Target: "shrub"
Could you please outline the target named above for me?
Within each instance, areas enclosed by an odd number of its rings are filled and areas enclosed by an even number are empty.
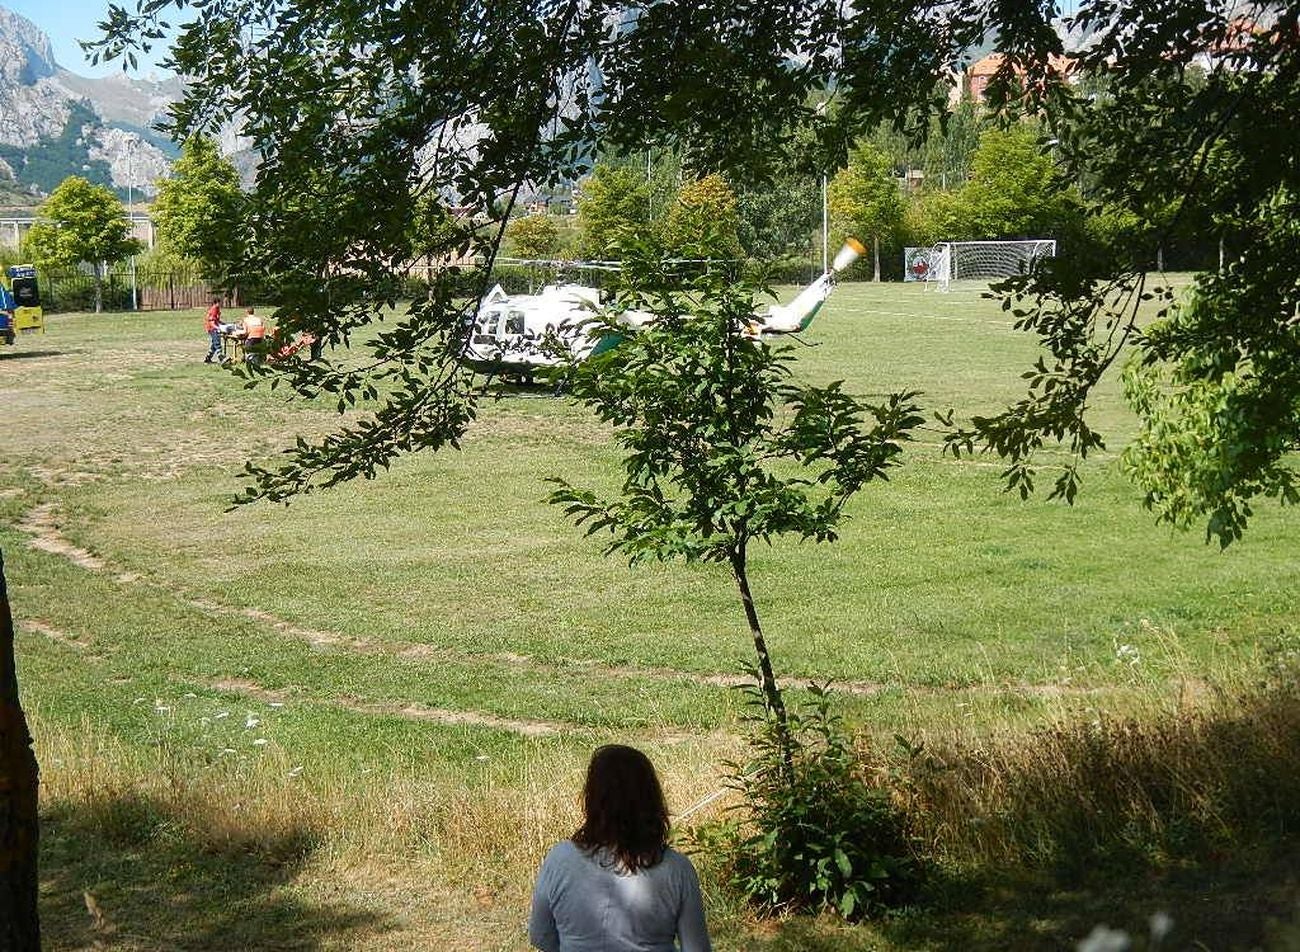
[[[894,801],[888,781],[894,774],[863,762],[840,718],[831,712],[831,697],[826,689],[814,687],[811,703],[789,713],[793,757],[786,761],[774,719],[756,685],[748,688],[753,757],[745,766],[729,762],[729,784],[741,793],[740,817],[703,828],[696,841],[721,861],[723,883],[765,912],[829,909],[852,921],[908,901],[920,883],[922,866],[914,852],[905,816]]]
[[[748,276],[768,286],[785,285],[806,285],[821,275],[820,260],[814,260],[806,254],[797,256],[786,256],[770,261],[752,260],[746,264],[746,272]]]

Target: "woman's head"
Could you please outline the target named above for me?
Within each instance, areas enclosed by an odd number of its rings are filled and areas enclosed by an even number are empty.
[[[584,849],[607,848],[627,870],[634,871],[656,865],[662,858],[669,827],[667,808],[658,778],[649,759],[641,751],[622,745],[605,745],[595,751],[590,762],[582,795],[584,822],[571,838]]]

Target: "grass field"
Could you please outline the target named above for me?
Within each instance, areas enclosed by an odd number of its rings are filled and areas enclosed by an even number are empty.
[[[20,675],[44,773],[43,911],[50,948],[361,948],[520,949],[530,876],[547,845],[571,829],[581,768],[592,746],[615,738],[643,745],[662,767],[672,807],[680,811],[719,787],[720,760],[739,754],[735,681],[750,644],[730,580],[720,568],[672,565],[627,569],[541,501],[549,474],[609,487],[618,477],[609,435],[572,401],[525,392],[488,400],[462,452],[408,458],[383,477],[299,500],[226,512],[243,462],[334,424],[332,411],[253,390],[201,360],[206,344],[198,313],[51,317],[47,335],[0,352],[0,535],[18,624]],[[1109,449],[1087,466],[1084,491],[1075,507],[1003,495],[996,460],[943,458],[937,429],[926,430],[892,480],[862,492],[836,545],[783,544],[755,553],[752,581],[780,676],[841,682],[845,714],[871,737],[981,737],[1074,717],[1175,708],[1209,684],[1236,677],[1300,638],[1300,514],[1263,506],[1245,540],[1226,552],[1154,525],[1115,463],[1133,424],[1112,386],[1096,402]],[[799,353],[799,374],[868,395],[915,387],[930,410],[988,411],[1013,398],[1035,349],[996,306],[971,294],[931,295],[906,285],[841,287]],[[1278,893],[1261,906],[1243,899],[1232,922],[1195,904],[1210,875],[1044,898],[1041,911],[993,888],[979,900],[850,930],[825,921],[757,924],[710,886],[710,915],[720,949],[1058,947],[1103,920],[1135,926],[1160,903],[1221,936],[1282,936],[1263,921],[1300,891],[1268,869]],[[1257,882],[1234,872],[1215,884],[1224,896],[1261,896]]]

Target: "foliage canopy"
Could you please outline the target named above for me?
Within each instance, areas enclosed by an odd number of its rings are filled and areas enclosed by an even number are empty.
[[[204,136],[195,136],[185,142],[170,178],[161,181],[151,210],[161,242],[183,257],[199,262],[206,276],[217,281],[227,272],[230,262],[238,259],[237,246],[241,239],[242,228],[241,209],[242,197],[238,173],[232,164],[221,155],[214,141]]]
[[[891,232],[898,226],[902,216],[903,204],[898,182],[889,158],[879,149],[867,141],[850,152],[847,166],[837,174],[828,186],[828,206],[837,226],[847,233],[870,240],[873,246],[874,280],[880,280],[879,248],[882,236]]]
[[[92,264],[95,280],[95,308],[98,313],[102,308],[102,282],[106,264],[119,261],[138,251],[140,243],[130,236],[131,226],[121,202],[107,186],[92,184],[84,178],[73,176],[64,180],[39,207],[37,220],[27,234],[25,248],[38,264],[46,266],[72,266],[84,263]]]
[[[1022,328],[1041,337],[1048,356],[1029,376],[1029,392],[1005,412],[955,425],[953,450],[990,449],[1006,458],[1009,486],[1029,490],[1043,445],[1062,441],[1079,458],[1103,443],[1085,419],[1090,390],[1130,347],[1144,364],[1178,373],[1147,378],[1149,386],[1205,384],[1172,401],[1138,399],[1139,408],[1163,408],[1130,461],[1159,517],[1182,525],[1203,517],[1224,544],[1239,535],[1259,494],[1293,500],[1297,488],[1289,459],[1300,438],[1295,368],[1297,292],[1288,262],[1296,261],[1300,83],[1294,40],[1300,32],[1300,4],[1206,0],[1082,0],[1071,22],[1090,41],[1075,58],[1073,85],[1052,64],[1063,51],[1054,3],[777,0],[759,5],[723,0],[690,3],[528,0],[469,6],[446,2],[369,7],[340,2],[138,0],[136,11],[111,6],[99,52],[131,59],[137,46],[162,40],[166,10],[189,5],[195,19],[181,30],[169,64],[193,80],[173,119],[183,138],[238,118],[263,160],[247,214],[250,241],[230,278],[253,272],[280,288],[286,331],[306,330],[340,342],[395,302],[414,249],[406,238],[417,201],[430,193],[457,210],[468,226],[454,241],[470,241],[490,260],[520,189],[572,181],[589,168],[597,148],[681,147],[692,169],[723,171],[739,187],[771,171],[797,129],[807,129],[814,167],[838,166],[849,144],[886,120],[919,132],[946,109],[946,86],[968,50],[988,36],[1005,59],[986,94],[996,109],[1037,113],[1068,177],[1085,185],[1088,201],[1138,214],[1171,207],[1170,228],[1200,213],[1232,251],[1222,270],[1201,278],[1191,304],[1170,310],[1159,329],[1139,329],[1148,247],[1092,271],[1063,254],[1057,265],[1006,286]],[[336,393],[344,408],[360,402],[372,412],[316,444],[297,444],[278,469],[254,469],[248,498],[276,498],[385,467],[400,452],[455,443],[474,414],[472,384],[456,364],[469,305],[437,287],[372,341],[370,361],[350,368],[289,362],[276,371],[302,394]],[[1076,458],[1055,481],[1058,493],[1071,499],[1079,486]],[[1195,431],[1204,437],[1194,473],[1177,460]],[[834,108],[819,113],[809,105],[833,89]]]
[[[643,176],[632,168],[598,163],[583,183],[581,195],[577,204],[577,217],[581,234],[579,250],[583,257],[599,260],[607,257],[626,240],[647,237],[650,220],[650,194]]]

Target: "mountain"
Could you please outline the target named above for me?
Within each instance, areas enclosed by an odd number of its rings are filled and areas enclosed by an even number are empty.
[[[179,79],[156,80],[134,79],[119,75],[100,79],[80,76],[60,67],[54,59],[49,38],[32,22],[0,5],[0,204],[36,203],[68,175],[80,175],[96,183],[110,185],[125,195],[128,189],[148,197],[156,191],[154,182],[166,175],[178,151],[168,138],[151,127],[164,117],[168,105],[178,99],[183,91]]]

